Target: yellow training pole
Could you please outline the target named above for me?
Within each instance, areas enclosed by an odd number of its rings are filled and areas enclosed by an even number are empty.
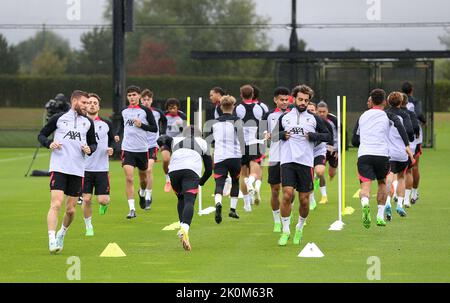
[[[355,210],[351,207],[346,207],[346,96],[343,96],[343,125],[342,130],[343,128],[342,136],[343,140],[342,141],[343,145],[342,150],[342,171],[343,177],[342,175],[343,184],[342,188],[343,198],[343,208],[342,206],[343,215],[351,215],[354,211]]]
[[[190,118],[191,104],[191,100],[189,96],[187,98],[187,126],[191,125],[190,124]]]
[[[343,205],[342,210],[345,215],[346,201],[346,147],[346,96],[343,96],[342,115],[342,119],[343,123],[342,128],[342,164],[341,162],[342,168],[342,199],[343,199],[342,203]]]

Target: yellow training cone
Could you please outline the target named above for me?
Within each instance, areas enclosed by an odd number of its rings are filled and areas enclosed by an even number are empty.
[[[115,243],[109,243],[102,253],[101,253],[100,257],[122,257],[126,256],[126,255],[119,246]]]
[[[360,189],[358,189],[353,196],[353,198],[359,199],[360,198],[359,193],[360,195]]]
[[[355,210],[353,209],[355,208],[349,207],[345,207],[345,209],[343,211],[343,215],[349,215],[353,214]]]

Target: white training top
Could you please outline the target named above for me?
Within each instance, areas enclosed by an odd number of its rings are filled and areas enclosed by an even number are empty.
[[[261,106],[256,103],[252,103],[251,100],[245,100],[235,108],[236,116],[241,119],[244,123],[244,135],[245,145],[250,145],[259,143],[257,136],[259,124],[263,116],[264,112]]]
[[[112,146],[113,142],[113,131],[111,122],[102,119],[98,117],[94,120],[95,134],[97,145],[97,149],[95,153],[88,157],[85,157],[85,170],[91,172],[109,172],[109,156],[107,151],[109,146]]]
[[[195,140],[194,146],[187,146],[179,148],[175,148],[175,146],[187,137],[174,137],[172,143],[172,153],[169,165],[169,172],[187,169],[194,171],[200,178],[202,174],[202,169],[203,161],[201,155],[208,153],[208,146],[206,141],[200,137],[196,137]]]
[[[324,120],[313,114],[307,111],[300,112],[294,106],[290,112],[283,115],[279,118],[280,131],[285,131],[290,133],[290,138],[285,141],[281,140],[280,153],[280,160],[281,164],[290,163],[295,163],[311,167],[313,167],[314,159],[313,148],[314,150],[314,142],[326,142],[330,140],[332,135],[329,133],[324,121]],[[306,137],[307,133],[309,137],[309,141]]]
[[[227,114],[223,114],[215,120],[218,121],[212,126],[212,130],[215,144],[214,153],[214,163],[218,163],[223,161],[227,159],[237,158],[241,158],[242,156],[238,134],[238,131],[236,122],[238,121],[242,123],[242,121],[234,115]],[[242,129],[242,125],[241,123],[241,131]]]
[[[266,118],[267,122],[267,128],[268,130],[271,134],[271,141],[269,153],[269,161],[272,162],[280,162],[280,148],[281,142],[279,141],[274,141],[273,138],[274,134],[275,136],[275,132],[279,132],[279,129],[276,128],[277,124],[280,117],[284,112],[281,109],[277,108],[276,107],[273,111],[269,112]],[[291,109],[287,109],[285,112],[289,112],[290,110]]]

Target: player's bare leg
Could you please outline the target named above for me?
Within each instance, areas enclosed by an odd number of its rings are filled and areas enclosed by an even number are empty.
[[[48,212],[47,219],[48,228],[49,244],[49,248],[51,253],[56,253],[60,251],[56,244],[56,230],[58,222],[58,215],[62,205],[64,198],[64,192],[60,190],[51,190],[51,204]]]
[[[124,165],[123,167],[126,178],[126,194],[130,211],[128,215],[127,214],[127,219],[130,219],[136,217],[135,207],[134,194],[134,167],[130,165]]]
[[[278,243],[281,246],[285,246],[290,237],[290,235],[291,203],[294,195],[294,188],[290,186],[286,186],[282,188],[283,190],[283,197],[282,202],[280,206],[280,210],[282,226],[282,233]]]

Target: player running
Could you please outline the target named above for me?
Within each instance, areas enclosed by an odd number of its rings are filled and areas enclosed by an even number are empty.
[[[236,116],[244,122],[245,153],[242,157],[241,164],[241,174],[244,178],[241,182],[241,190],[244,196],[244,210],[248,212],[252,211],[251,206],[252,198],[255,194],[255,183],[259,176],[260,171],[258,162],[262,161],[262,157],[260,151],[260,146],[257,139],[258,128],[264,112],[260,105],[252,101],[253,93],[253,89],[251,85],[245,85],[240,88],[240,94],[242,102],[235,108]]]
[[[397,206],[396,211],[401,217],[406,216],[406,212],[403,208],[403,203],[405,191],[405,173],[414,158],[410,158],[406,150],[402,146],[402,139],[397,129],[392,126],[389,131],[388,141],[389,145],[390,171],[386,179],[387,191],[387,197],[385,211],[386,217],[389,222],[392,218],[391,203],[390,204],[391,196],[391,187],[395,174],[397,181]],[[403,99],[402,93],[398,92],[393,92],[389,94],[387,101],[390,106],[391,107],[385,111],[388,113],[397,116],[402,123],[407,133],[409,142],[414,141],[414,133],[409,114],[408,114],[400,109]]]
[[[87,115],[94,123],[96,142],[97,140],[97,151],[91,156],[86,158],[85,163],[85,171],[82,189],[83,195],[83,205],[82,205],[86,230],[85,236],[94,236],[94,229],[92,223],[92,208],[91,204],[93,191],[96,196],[99,204],[99,214],[104,216],[109,205],[110,199],[109,164],[109,158],[113,153],[114,134],[112,125],[110,121],[103,119],[99,117],[100,105],[101,99],[96,93],[90,93],[89,96],[87,110]]]
[[[270,142],[268,176],[268,182],[271,188],[271,204],[274,222],[273,232],[281,232],[282,228],[280,212],[280,204],[279,195],[281,187],[280,148],[280,141],[273,141],[272,132],[277,131],[276,126],[281,115],[289,111],[288,106],[289,102],[288,102],[290,93],[289,89],[282,87],[277,87],[274,91],[274,101],[276,108],[266,114],[263,120],[267,122],[267,131],[265,139],[270,140]]]
[[[212,131],[214,140],[214,176],[216,185],[215,190],[215,208],[216,206],[215,219],[216,223],[220,224],[222,220],[222,200],[225,182],[229,173],[232,183],[230,194],[230,208],[229,217],[240,219],[236,211],[239,193],[239,180],[241,168],[241,161],[242,155],[245,151],[245,146],[243,128],[243,122],[233,114],[236,99],[232,96],[227,95],[220,98],[220,107],[222,115],[216,119],[212,127]]]
[[[64,237],[75,216],[75,208],[82,189],[82,182],[85,171],[85,155],[90,155],[95,152],[97,145],[95,134],[94,122],[90,118],[86,117],[86,108],[89,96],[86,92],[75,90],[71,96],[71,108],[68,112],[64,113],[55,114],[41,130],[38,136],[38,141],[44,146],[52,150],[51,154],[49,171],[51,172],[50,181],[51,205],[47,217],[49,244],[50,253],[54,254],[62,251],[64,244]],[[67,195],[66,206],[66,210],[60,230],[55,234],[56,228],[58,224],[58,214],[64,199],[64,195]],[[54,136],[53,140],[47,138],[54,132]]]
[[[182,135],[169,139],[172,147],[172,154],[169,166],[169,174],[172,187],[178,199],[178,203],[177,207],[180,224],[180,228],[178,235],[185,250],[190,251],[191,247],[189,239],[189,231],[193,216],[195,200],[198,192],[198,185],[203,186],[212,173],[212,161],[207,143],[204,139],[201,138],[201,133],[199,129],[193,126],[187,126],[183,131]],[[201,176],[202,166],[202,161],[204,166],[204,172]]]
[[[309,212],[309,195],[313,188],[313,166],[314,162],[313,151],[315,142],[327,142],[331,140],[331,135],[321,118],[307,111],[308,104],[313,97],[314,93],[312,89],[305,85],[300,85],[294,88],[293,93],[295,100],[295,106],[291,111],[280,116],[277,126],[279,129],[279,133],[273,141],[281,140],[280,152],[281,172],[281,181],[283,189],[283,200],[281,206],[281,218],[283,231],[277,243],[281,246],[285,246],[290,238],[290,225],[291,205],[295,189],[299,194],[300,205],[299,208],[299,219],[295,229],[293,243],[298,245],[301,241],[303,233],[303,227]]]
[[[153,99],[153,92],[148,89],[143,89],[141,96],[141,104],[151,110],[158,128],[157,133],[147,132],[148,141],[149,143],[149,150],[148,148],[149,156],[147,173],[147,185],[145,191],[140,193],[140,195],[145,195],[145,210],[150,210],[152,202],[153,175],[153,166],[157,159],[158,148],[157,139],[159,138],[160,134],[164,134],[167,126],[167,120],[163,112],[159,108],[152,107]]]
[[[137,167],[139,172],[140,185],[139,198],[140,208],[145,209],[146,205],[145,196],[145,190],[147,186],[147,173],[149,154],[148,150],[149,146],[147,132],[157,133],[158,129],[153,114],[148,108],[139,104],[141,95],[141,91],[139,87],[130,85],[127,89],[127,98],[129,102],[129,106],[123,110],[121,114],[123,121],[120,125],[115,137],[116,142],[120,142],[120,135],[123,130],[122,151],[122,164],[126,179],[126,194],[130,211],[126,218],[131,219],[136,217],[134,194],[134,168]]]
[[[322,101],[318,103],[317,108],[318,115],[328,123],[331,127],[333,136],[333,139],[330,143],[332,144],[326,144],[326,161],[329,165],[328,173],[331,181],[335,176],[338,164],[338,145],[337,132],[338,128],[337,121],[337,117],[329,112],[328,106],[326,102]],[[326,189],[326,182],[324,174],[319,176],[320,184],[320,189],[322,197],[318,204],[326,204],[328,201]]]
[[[258,145],[259,143],[259,151],[262,157],[256,161],[257,166],[255,166],[255,171],[257,176],[254,187],[256,192],[252,198],[252,204],[254,200],[254,202],[257,206],[261,200],[261,195],[262,175],[263,171],[262,166],[262,161],[265,159],[264,144],[260,142],[264,142],[264,140],[259,140]],[[253,95],[252,99],[254,103],[258,104],[263,110],[263,117],[269,113],[269,109],[266,104],[259,100],[260,92],[260,88],[255,85],[251,85],[253,89]],[[258,128],[257,138],[265,136],[261,133],[262,129],[259,127]]]
[[[165,192],[169,192],[171,188],[170,178],[168,174],[168,169],[171,153],[172,152],[170,143],[172,138],[178,135],[182,132],[184,126],[187,119],[185,113],[180,110],[181,106],[180,101],[175,98],[169,98],[165,104],[165,117],[167,121],[167,126],[165,134],[160,136],[157,140],[158,145],[161,150],[161,154],[163,161],[163,169],[166,177],[166,181],[164,189]]]
[[[333,146],[333,141],[329,142],[319,142],[315,144],[313,153],[314,155],[314,169],[315,177],[314,182],[321,180],[325,181],[324,175],[325,175],[326,164],[327,146]],[[314,210],[317,204],[314,196],[314,192],[315,188],[314,188],[310,195],[310,210]],[[317,114],[317,106],[314,102],[310,101],[307,108],[309,112],[314,113],[312,114]],[[321,203],[325,198],[327,202],[325,185],[323,188],[321,186],[322,198]],[[328,129],[330,134],[334,132],[330,123],[327,123],[324,119],[324,123]]]
[[[357,121],[353,134],[352,141],[352,145],[358,147],[358,160],[357,165],[361,189],[360,196],[362,207],[362,220],[364,228],[370,228],[371,222],[369,202],[371,182],[376,179],[378,184],[377,201],[378,205],[377,222],[377,226],[385,226],[384,212],[387,195],[386,182],[386,177],[389,172],[390,167],[389,158],[389,134],[392,123],[397,130],[402,140],[402,145],[408,154],[410,152],[408,138],[405,129],[397,116],[383,110],[386,106],[385,93],[383,89],[375,89],[371,91],[368,103],[370,109],[364,112]]]
[[[419,164],[419,160],[422,153],[423,134],[422,127],[426,127],[426,120],[424,115],[422,111],[422,106],[421,102],[413,97],[414,88],[411,83],[406,81],[402,86],[402,90],[408,97],[408,101],[407,105],[408,110],[414,112],[416,116],[419,123],[419,137],[415,141],[415,149],[411,151],[413,151],[415,158],[415,163],[412,167],[412,172],[413,180],[412,189],[410,193],[408,189],[405,193],[405,205],[409,207],[409,202],[415,204],[419,197],[418,188],[420,179]]]

